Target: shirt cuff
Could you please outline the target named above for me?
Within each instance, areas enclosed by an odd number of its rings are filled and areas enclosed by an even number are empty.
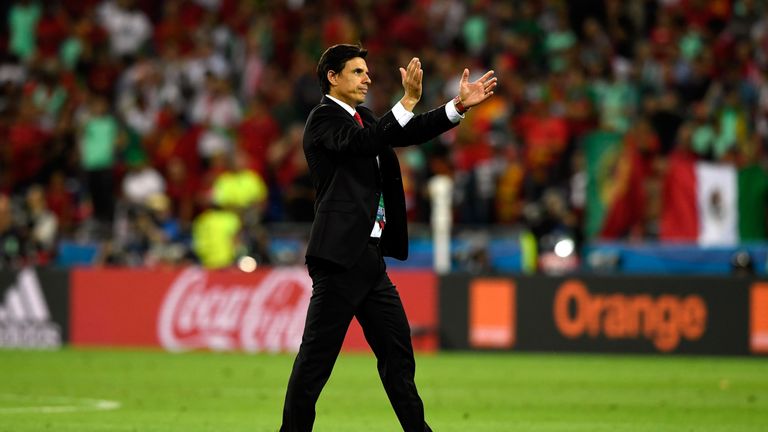
[[[459,114],[452,100],[445,104],[445,111],[448,118],[452,123],[457,123],[466,116]]]
[[[405,127],[406,124],[414,117],[413,113],[406,110],[399,101],[391,110],[394,116],[400,125],[401,127]]]

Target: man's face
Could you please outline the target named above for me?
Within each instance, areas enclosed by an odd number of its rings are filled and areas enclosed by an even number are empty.
[[[364,102],[371,80],[368,74],[368,69],[365,60],[359,57],[355,57],[347,61],[342,71],[338,73],[330,71],[327,76],[331,86],[330,91],[330,95],[354,107]]]

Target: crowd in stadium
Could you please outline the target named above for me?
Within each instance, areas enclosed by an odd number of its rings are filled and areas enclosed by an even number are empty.
[[[424,68],[424,93],[416,110],[436,107],[454,98],[460,70],[495,70],[500,84],[492,101],[468,112],[465,125],[424,146],[399,149],[410,219],[429,222],[428,179],[440,173],[454,178],[454,214],[456,224],[527,226],[538,238],[557,230],[577,238],[690,239],[664,216],[675,204],[674,188],[681,161],[717,161],[732,167],[752,188],[740,227],[741,240],[765,240],[768,175],[764,167],[768,137],[768,6],[759,0],[529,0],[313,1],[291,0],[11,0],[0,5],[0,138],[0,266],[50,263],[62,240],[100,243],[98,261],[131,266],[198,261],[212,268],[230,265],[243,251],[269,261],[267,226],[277,222],[309,222],[313,216],[313,192],[301,149],[303,122],[321,96],[315,71],[318,55],[331,44],[361,42],[369,51],[372,85],[366,104],[380,115],[403,95],[398,68],[417,55]]]

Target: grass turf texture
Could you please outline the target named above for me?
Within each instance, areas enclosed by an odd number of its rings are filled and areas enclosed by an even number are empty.
[[[522,354],[442,354],[417,358],[417,380],[431,427],[437,431],[655,431],[765,431],[768,424],[768,361],[764,358],[747,358]],[[171,354],[160,352],[105,350],[65,350],[56,352],[0,351],[0,431],[24,432],[153,431],[276,431],[279,424],[282,400],[293,357],[288,355],[258,355],[203,353]],[[316,432],[400,431],[375,371],[375,358],[364,354],[343,354],[317,406]],[[93,399],[118,401],[122,406],[113,410],[87,409]]]

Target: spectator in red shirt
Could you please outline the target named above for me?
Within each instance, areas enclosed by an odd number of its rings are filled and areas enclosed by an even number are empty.
[[[38,112],[31,99],[25,98],[21,102],[17,118],[10,124],[8,136],[8,145],[11,150],[10,157],[10,167],[12,167],[12,186],[17,190],[37,180],[43,164],[43,151],[51,136],[40,127],[38,120]]]

